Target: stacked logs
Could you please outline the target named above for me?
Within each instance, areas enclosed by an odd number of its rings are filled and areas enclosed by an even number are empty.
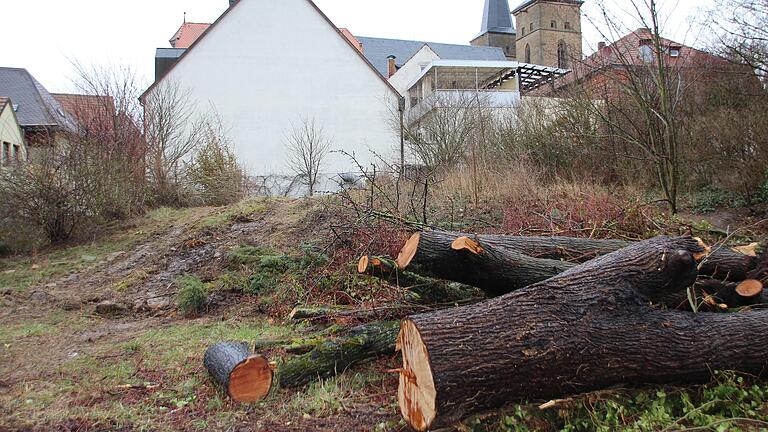
[[[713,370],[726,369],[759,374],[768,366],[768,341],[753,343],[749,336],[756,324],[760,331],[768,330],[768,311],[758,310],[729,314],[696,314],[673,307],[689,308],[687,288],[695,285],[704,305],[712,305],[714,310],[763,303],[762,275],[757,256],[725,248],[711,250],[691,237],[671,238],[662,237],[638,243],[560,238],[535,238],[469,235],[462,233],[424,232],[413,235],[396,260],[398,267],[476,286],[490,295],[504,295],[477,304],[411,316],[402,321],[397,346],[403,357],[398,396],[402,416],[412,428],[421,431],[449,425],[468,414],[500,406],[514,400],[546,399],[628,383],[671,382],[696,382],[708,379]]]
[[[759,374],[768,364],[768,343],[748,337],[768,327],[768,311],[754,310],[729,314],[693,314],[690,309],[718,311],[766,303],[762,287],[768,272],[752,249],[709,248],[691,237],[672,238],[662,237],[643,242],[547,237],[524,237],[429,231],[413,234],[395,260],[365,255],[357,264],[357,272],[381,279],[404,290],[404,297],[437,311],[409,316],[399,323],[391,317],[347,330],[335,331],[324,339],[280,342],[286,352],[298,354],[279,365],[275,381],[282,387],[298,387],[335,374],[360,361],[399,350],[402,354],[398,400],[403,417],[415,430],[426,430],[450,424],[466,415],[521,399],[544,399],[626,383],[665,382],[692,382],[706,380],[713,369],[728,369]],[[376,319],[377,311],[357,311],[340,308],[296,308],[290,318],[314,320],[337,316]],[[233,389],[226,375],[206,365],[223,386]],[[224,371],[253,356],[241,351]]]

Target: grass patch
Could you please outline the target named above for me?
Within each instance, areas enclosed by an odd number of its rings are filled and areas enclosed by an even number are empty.
[[[198,224],[201,227],[219,227],[238,220],[245,221],[251,220],[253,216],[266,210],[269,202],[269,198],[259,198],[255,199],[247,199],[231,206],[225,207],[211,215],[199,221]]]
[[[33,286],[48,282],[95,265],[112,253],[128,250],[137,243],[146,239],[153,233],[164,229],[182,219],[188,217],[194,213],[194,209],[173,210],[164,208],[151,211],[144,216],[136,219],[130,228],[115,231],[91,243],[63,248],[45,250],[35,256],[19,256],[0,259],[0,288],[9,287],[22,292]],[[127,279],[125,286],[136,281]]]
[[[569,404],[564,404],[558,409],[540,411],[536,405],[520,405],[505,414],[469,420],[467,426],[472,431],[522,432],[544,430],[568,432],[657,431],[685,430],[690,429],[724,432],[735,431],[765,430],[768,426],[768,383],[748,379],[731,372],[717,372],[712,382],[706,385],[686,388],[655,388],[632,391],[598,392],[586,395]]]

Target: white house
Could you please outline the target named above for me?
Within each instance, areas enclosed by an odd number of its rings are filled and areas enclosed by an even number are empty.
[[[304,119],[313,119],[332,141],[332,151],[326,159],[323,169],[329,178],[357,171],[356,165],[338,150],[354,154],[365,167],[377,161],[373,153],[387,157],[395,154],[400,139],[389,121],[398,112],[400,96],[396,90],[311,0],[241,0],[236,2],[187,49],[180,56],[144,94],[143,99],[164,84],[174,82],[189,92],[201,115],[214,108],[227,128],[236,154],[248,172],[255,176],[290,176],[286,135]]]
[[[12,100],[5,97],[0,97],[0,165],[8,165],[23,162],[27,160],[27,151],[22,131],[17,119]]]

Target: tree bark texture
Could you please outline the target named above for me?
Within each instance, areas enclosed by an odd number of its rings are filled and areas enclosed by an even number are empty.
[[[303,386],[314,380],[328,378],[344,372],[350,365],[382,355],[390,355],[395,353],[395,343],[399,329],[399,323],[395,321],[378,322],[357,327],[353,329],[347,334],[320,344],[308,353],[291,359],[279,367],[279,381],[282,388],[291,388]]]
[[[418,431],[451,424],[468,414],[497,407],[514,400],[546,399],[628,383],[700,382],[708,379],[712,371],[725,369],[760,374],[768,364],[768,339],[753,337],[768,332],[768,310],[729,314],[695,314],[683,311],[660,310],[649,306],[647,299],[681,291],[695,282],[697,275],[696,258],[705,250],[694,238],[654,238],[597,258],[543,282],[479,304],[408,317],[401,325],[398,347],[403,353],[404,366],[400,376],[399,405],[406,421]]]

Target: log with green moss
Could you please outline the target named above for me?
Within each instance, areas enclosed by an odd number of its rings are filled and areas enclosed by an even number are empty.
[[[352,365],[367,360],[383,355],[394,355],[395,342],[399,329],[399,321],[387,321],[373,323],[353,328],[349,333],[334,339],[330,339],[316,346],[313,350],[306,354],[292,358],[278,367],[278,380],[282,388],[293,388],[303,386],[315,380],[328,378],[343,372]]]
[[[479,300],[485,297],[484,293],[476,287],[460,283],[436,279],[405,271],[399,269],[393,260],[376,256],[364,256],[358,261],[357,269],[359,273],[379,278],[389,283],[406,289],[417,297],[413,299],[423,304],[441,304]]]

